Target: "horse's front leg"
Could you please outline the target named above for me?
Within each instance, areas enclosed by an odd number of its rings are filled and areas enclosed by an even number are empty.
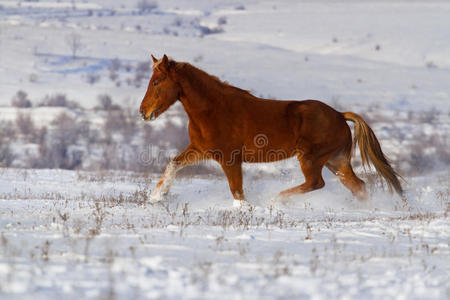
[[[233,204],[234,207],[241,207],[249,205],[245,200],[243,189],[242,162],[233,162],[233,164],[222,164],[223,170],[227,177],[229,183],[229,187],[234,199]]]
[[[177,171],[188,165],[192,164],[201,160],[202,156],[200,152],[190,144],[183,152],[171,160],[164,172],[160,180],[157,184],[155,188],[150,197],[150,202],[154,203],[163,200],[164,196],[169,192],[170,186],[174,179]]]

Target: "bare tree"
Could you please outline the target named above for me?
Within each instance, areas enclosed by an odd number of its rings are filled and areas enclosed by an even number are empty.
[[[59,93],[55,93],[57,94],[50,95],[46,95],[42,101],[37,105],[39,106],[60,107],[65,107],[69,108],[74,109],[80,108],[80,106],[77,102],[69,100],[66,95],[67,94]]]
[[[100,94],[102,95],[98,95],[97,100],[98,98],[99,108],[100,108],[104,110],[110,110],[113,104],[112,101],[112,99],[109,95],[105,94]]]
[[[66,36],[66,42],[70,49],[72,54],[72,58],[76,58],[76,56],[77,52],[83,48],[83,45],[81,41],[81,37],[80,35],[75,33],[71,33],[70,35]]]
[[[70,169],[74,169],[82,164],[82,151],[75,149],[82,135],[88,135],[84,133],[86,124],[76,122],[76,120],[67,114],[63,112],[54,119],[52,123],[54,127],[47,141],[47,144],[40,147],[41,162],[44,167]]]
[[[32,120],[30,115],[28,114],[17,113],[16,120],[16,126],[19,132],[24,135],[27,136],[32,135],[35,130],[35,128],[33,120]]]
[[[13,107],[24,108],[28,108],[32,106],[32,104],[28,97],[27,93],[21,90],[20,89],[12,99],[11,104]]]
[[[11,122],[7,122],[1,121],[0,124],[0,167],[7,167],[11,166],[16,156],[14,155],[10,145],[12,142],[16,140],[16,134],[14,126]]]

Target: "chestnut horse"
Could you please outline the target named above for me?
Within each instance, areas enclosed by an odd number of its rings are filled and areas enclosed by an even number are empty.
[[[342,113],[317,100],[293,101],[280,101],[257,98],[247,91],[230,85],[188,63],[173,61],[165,55],[159,61],[153,57],[153,73],[140,108],[140,114],[144,120],[154,120],[179,99],[189,117],[189,127],[190,145],[170,162],[151,196],[151,202],[161,201],[167,193],[177,171],[185,166],[207,159],[216,160],[221,166],[228,180],[230,189],[234,199],[233,205],[239,206],[246,204],[243,191],[242,162],[271,162],[295,156],[299,160],[305,179],[303,184],[281,192],[279,196],[284,197],[308,192],[322,188],[325,184],[321,173],[324,166],[331,170],[340,180],[359,200],[367,198],[364,182],[355,175],[351,165],[352,148],[358,143],[363,164],[368,165],[371,161],[379,176],[385,179],[390,190],[394,189],[399,195],[403,194],[398,175],[393,169],[384,155],[373,132],[361,116],[351,112]],[[353,144],[350,129],[346,121],[354,122],[355,136]]]

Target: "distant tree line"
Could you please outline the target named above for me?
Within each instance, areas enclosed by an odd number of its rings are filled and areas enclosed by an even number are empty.
[[[39,125],[33,119],[34,108],[25,92],[19,91],[13,98],[11,102],[12,106],[19,108],[16,116],[15,121],[0,121],[0,166],[7,167],[40,168],[84,169],[89,170],[112,169],[139,171],[162,171],[169,159],[171,154],[182,151],[189,144],[186,116],[182,110],[174,108],[172,112],[182,121],[176,124],[170,120],[166,119],[163,127],[157,129],[139,119],[136,108],[125,107],[115,103],[109,95],[104,94],[98,96],[98,105],[90,110],[86,110],[76,103],[67,99],[66,95],[60,94],[46,96],[35,107],[58,107],[62,109],[49,124]],[[91,122],[94,117],[96,122]]]

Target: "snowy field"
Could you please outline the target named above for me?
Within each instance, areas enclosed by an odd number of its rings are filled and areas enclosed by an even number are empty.
[[[94,138],[83,139],[66,149],[95,153],[78,165],[79,171],[22,168],[32,165],[25,160],[42,150],[39,135],[21,133],[9,136],[2,127],[0,134],[0,151],[7,140],[12,152],[10,168],[0,168],[0,299],[7,299],[351,299],[448,299],[450,295],[450,172],[450,1],[247,1],[203,0],[129,1],[109,0],[77,1],[30,1],[0,0],[0,122],[14,123],[19,116],[29,115],[37,131],[47,126],[51,133],[57,117],[64,112],[74,125],[89,121],[91,130],[103,131],[109,112],[96,109],[98,95],[109,94],[116,103],[137,113],[150,74],[147,65],[151,52],[158,57],[165,53],[179,61],[189,61],[220,78],[260,96],[281,99],[319,99],[341,110],[364,114],[396,167],[405,173],[406,203],[386,192],[358,167],[357,171],[368,183],[372,196],[366,203],[357,202],[329,171],[324,170],[325,188],[281,204],[273,201],[279,191],[302,183],[303,177],[295,160],[245,167],[244,189],[252,208],[239,210],[231,208],[232,200],[225,177],[218,175],[184,175],[175,181],[167,202],[151,205],[146,201],[158,178],[158,173],[122,171],[97,170],[96,157],[102,157],[101,143],[88,144]],[[163,132],[169,120],[179,127],[185,121],[178,105],[149,126]],[[62,94],[83,108],[38,106],[55,94]],[[116,144],[141,147],[143,125],[140,121],[132,140],[114,136]],[[11,108],[11,99],[20,90],[26,92],[34,107]],[[0,167],[4,158],[0,152]]]
[[[246,177],[246,190],[252,209],[232,209],[225,178],[183,178],[177,181],[168,202],[154,205],[147,204],[146,192],[155,182],[153,177],[143,177],[136,174],[40,170],[2,170],[0,180],[0,218],[1,234],[0,287],[3,298],[18,299],[31,295],[36,299],[143,299],[147,298],[192,299],[206,298],[239,299],[309,298],[320,299],[340,298],[347,299],[446,299],[448,295],[450,221],[448,215],[449,173],[437,174],[431,178],[415,178],[407,192],[408,203],[405,207],[400,200],[378,191],[366,204],[359,203],[335,180],[327,175],[328,188],[296,199],[284,207],[270,202],[279,190],[293,185],[298,176],[287,182],[269,177],[256,178]]]

